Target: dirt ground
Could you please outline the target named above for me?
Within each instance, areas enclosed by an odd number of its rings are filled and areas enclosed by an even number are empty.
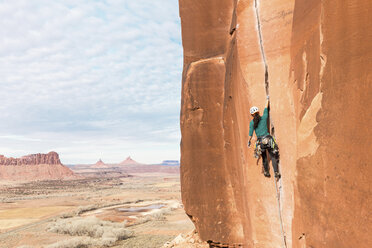
[[[130,237],[123,240],[118,240],[109,246],[114,247],[142,247],[162,247],[164,243],[172,240],[181,233],[187,233],[195,228],[184,212],[181,204],[179,175],[167,173],[144,173],[116,178],[93,178],[65,181],[44,181],[28,183],[20,183],[0,182],[0,248],[35,247],[47,247],[53,244],[77,237],[70,234],[53,232],[49,230],[50,225],[61,219],[86,218],[97,218],[101,220],[116,223],[127,223],[126,229],[131,233]],[[88,245],[79,247],[104,247],[100,246]],[[54,247],[67,247],[57,245]]]

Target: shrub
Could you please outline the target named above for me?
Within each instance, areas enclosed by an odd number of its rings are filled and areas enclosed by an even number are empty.
[[[77,211],[76,214],[79,215],[83,213],[95,210],[101,207],[98,205],[89,205],[87,206],[80,206]]]
[[[72,236],[82,236],[94,238],[94,239],[73,239],[67,242],[75,242],[77,245],[72,247],[82,247],[91,245],[91,243],[97,243],[97,245],[110,245],[114,243],[118,240],[122,240],[128,238],[132,236],[132,232],[126,229],[126,223],[116,223],[108,221],[104,221],[99,219],[95,217],[73,217],[75,218],[63,219],[59,219],[53,223],[48,226],[48,231],[64,234],[68,234]]]
[[[156,210],[144,215],[138,219],[134,225],[137,225],[142,224],[147,222],[156,220],[157,221],[162,221],[166,219],[165,215],[169,215],[171,211],[175,210],[172,208],[162,208],[157,210]]]
[[[45,246],[43,247],[46,248],[86,248],[93,244],[92,243],[91,239],[87,237],[77,237],[67,240],[59,241],[59,242]]]

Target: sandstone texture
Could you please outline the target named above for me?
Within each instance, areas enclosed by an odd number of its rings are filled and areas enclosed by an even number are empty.
[[[372,154],[372,99],[372,23],[369,16],[372,6],[372,2],[367,0],[330,1],[284,0],[233,0],[229,1],[179,0],[184,56],[181,115],[181,180],[182,196],[186,212],[193,221],[202,240],[222,245],[267,248],[287,247],[302,248],[363,248],[372,247],[372,236],[368,233],[372,228],[372,192],[370,180],[372,173],[369,158]],[[253,149],[247,147],[250,116],[249,109],[254,104],[263,110],[267,94],[271,100],[270,123],[280,147],[280,169],[283,176],[276,187],[273,179],[264,178],[253,156]],[[278,203],[276,189],[280,192]]]
[[[0,180],[21,181],[48,180],[63,179],[72,179],[76,177],[72,171],[61,163],[59,156],[56,152],[50,152],[47,154],[35,154],[24,156],[20,158],[8,158],[0,154]]]

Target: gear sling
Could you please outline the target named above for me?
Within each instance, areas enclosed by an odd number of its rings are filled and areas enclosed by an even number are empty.
[[[258,137],[257,140],[255,144],[254,154],[255,158],[258,158],[257,163],[258,163],[260,157],[262,157],[263,166],[262,171],[265,175],[265,176],[269,174],[269,167],[266,150],[269,154],[272,161],[273,166],[274,170],[275,173],[279,173],[278,165],[279,161],[279,148],[276,142],[275,138],[270,135],[267,135],[262,137]]]

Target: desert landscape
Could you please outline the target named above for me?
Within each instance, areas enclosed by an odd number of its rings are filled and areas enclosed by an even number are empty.
[[[371,0],[219,0],[140,0],[78,0],[68,1],[15,0],[0,1],[1,25],[0,52],[0,160],[0,248],[299,248],[372,248],[372,173],[370,157],[372,153],[372,45]]]
[[[24,247],[43,247],[47,248],[70,247],[161,247],[174,240],[177,236],[190,233],[194,228],[193,224],[184,212],[180,197],[179,166],[147,165],[138,163],[130,158],[118,164],[104,164],[101,160],[94,164],[65,166],[61,164],[57,153],[53,152],[47,154],[31,155],[18,159],[7,159],[3,156],[1,161],[0,170],[2,179],[0,183],[0,239],[2,248]],[[14,179],[9,177],[12,168],[18,172],[21,167],[29,166],[28,171],[40,169],[39,162],[46,166],[57,168],[63,167],[67,173],[63,177],[58,170],[50,170],[43,175],[42,179],[36,180],[32,173],[23,174],[23,180],[19,180],[23,173],[18,173]],[[54,180],[53,172],[62,177]],[[39,160],[24,159],[39,156]],[[19,161],[12,164],[8,161]],[[50,159],[52,153],[54,159]],[[27,161],[32,161],[26,165]]]

